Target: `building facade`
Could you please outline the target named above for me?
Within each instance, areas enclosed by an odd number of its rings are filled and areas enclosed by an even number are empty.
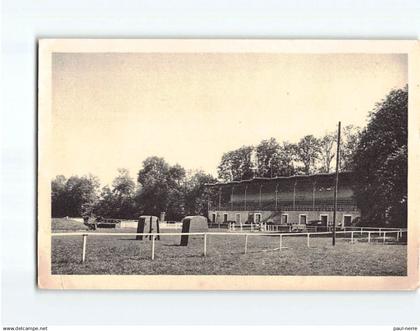
[[[321,221],[325,224],[332,225],[333,221],[335,174],[317,174],[315,175],[267,178],[255,178],[248,180],[236,181],[225,183],[206,184],[211,193],[208,203],[209,219],[211,223],[219,223],[234,222],[238,224],[269,222],[276,224],[307,224],[313,221]],[[337,226],[349,226],[357,221],[361,215],[353,196],[352,183],[354,174],[348,172],[339,173],[337,203]]]

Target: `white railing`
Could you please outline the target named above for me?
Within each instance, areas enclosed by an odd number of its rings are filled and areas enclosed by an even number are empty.
[[[244,254],[247,254],[248,238],[254,236],[271,236],[269,237],[278,236],[279,238],[279,247],[275,249],[281,250],[287,248],[283,246],[283,237],[298,236],[306,236],[308,249],[310,246],[310,240],[311,236],[328,235],[332,235],[332,232],[318,232],[294,233],[246,232],[208,232],[186,233],[179,232],[173,233],[105,233],[107,232],[99,233],[73,232],[67,232],[63,233],[51,233],[52,237],[79,236],[83,236],[82,247],[82,263],[85,263],[86,254],[87,236],[151,236],[151,259],[154,260],[155,256],[155,240],[157,236],[203,236],[203,255],[207,257],[207,236],[245,236],[245,241]],[[354,241],[354,235],[359,234],[362,236],[367,233],[367,242],[371,244],[371,241],[376,239],[381,241],[385,244],[387,238],[387,234],[395,234],[395,238],[398,242],[402,235],[402,230],[386,231],[360,231],[336,232],[337,236],[344,234],[345,237],[350,234],[350,240],[353,245]],[[376,233],[379,235],[375,238],[372,235]]]
[[[332,232],[334,226],[314,226],[302,224],[285,225],[261,223],[257,224],[236,224],[232,222],[228,226],[228,231],[248,231],[246,230],[254,231],[256,230],[266,232],[279,232],[286,229],[288,232],[292,232],[293,228],[301,226],[301,230],[316,232],[320,231],[321,232]],[[407,228],[397,228],[375,227],[346,227],[336,226],[336,232],[364,231],[378,231],[380,234],[384,231],[396,231],[407,232]]]

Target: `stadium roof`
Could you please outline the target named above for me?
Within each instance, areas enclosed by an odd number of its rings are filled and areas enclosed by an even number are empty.
[[[285,180],[290,179],[311,178],[324,177],[328,177],[335,176],[335,173],[320,173],[316,174],[306,175],[282,176],[269,178],[261,177],[255,177],[251,179],[242,180],[238,181],[222,182],[210,183],[206,183],[205,186],[220,186],[236,184],[249,183],[265,181]],[[339,175],[347,175],[353,173],[349,171],[344,171],[339,173]]]

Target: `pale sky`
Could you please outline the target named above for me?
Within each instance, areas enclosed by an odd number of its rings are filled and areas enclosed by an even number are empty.
[[[53,58],[53,173],[68,176],[92,173],[100,178],[102,184],[110,184],[117,173],[117,168],[127,168],[134,179],[145,158],[155,155],[163,157],[171,164],[178,163],[187,169],[200,169],[217,176],[217,166],[224,152],[246,145],[256,145],[263,139],[274,137],[279,141],[297,142],[303,135],[311,134],[318,136],[335,129],[339,119],[344,127],[349,124],[364,126],[369,112],[392,88],[400,88],[407,84],[407,55],[373,54],[321,55],[301,54],[240,54],[100,53],[54,53]]]

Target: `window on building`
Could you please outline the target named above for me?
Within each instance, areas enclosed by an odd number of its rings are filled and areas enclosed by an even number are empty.
[[[228,220],[228,215],[226,212],[223,216],[223,221],[225,224]]]
[[[254,223],[260,223],[262,218],[262,217],[261,213],[255,213],[254,216]]]
[[[344,215],[343,220],[343,224],[344,222],[343,226],[351,226],[351,223],[352,219],[351,215]]]
[[[288,222],[288,214],[283,214],[281,217],[281,224],[287,224]]]
[[[322,223],[323,227],[324,225],[327,226],[328,224],[328,215],[320,215],[320,216]]]
[[[213,213],[212,216],[212,222],[215,223],[216,221],[216,213]]]
[[[236,213],[235,217],[235,221],[236,223],[240,223],[241,221],[241,214],[240,213]]]
[[[299,217],[299,224],[306,224],[307,220],[307,215],[305,214],[300,214]]]

